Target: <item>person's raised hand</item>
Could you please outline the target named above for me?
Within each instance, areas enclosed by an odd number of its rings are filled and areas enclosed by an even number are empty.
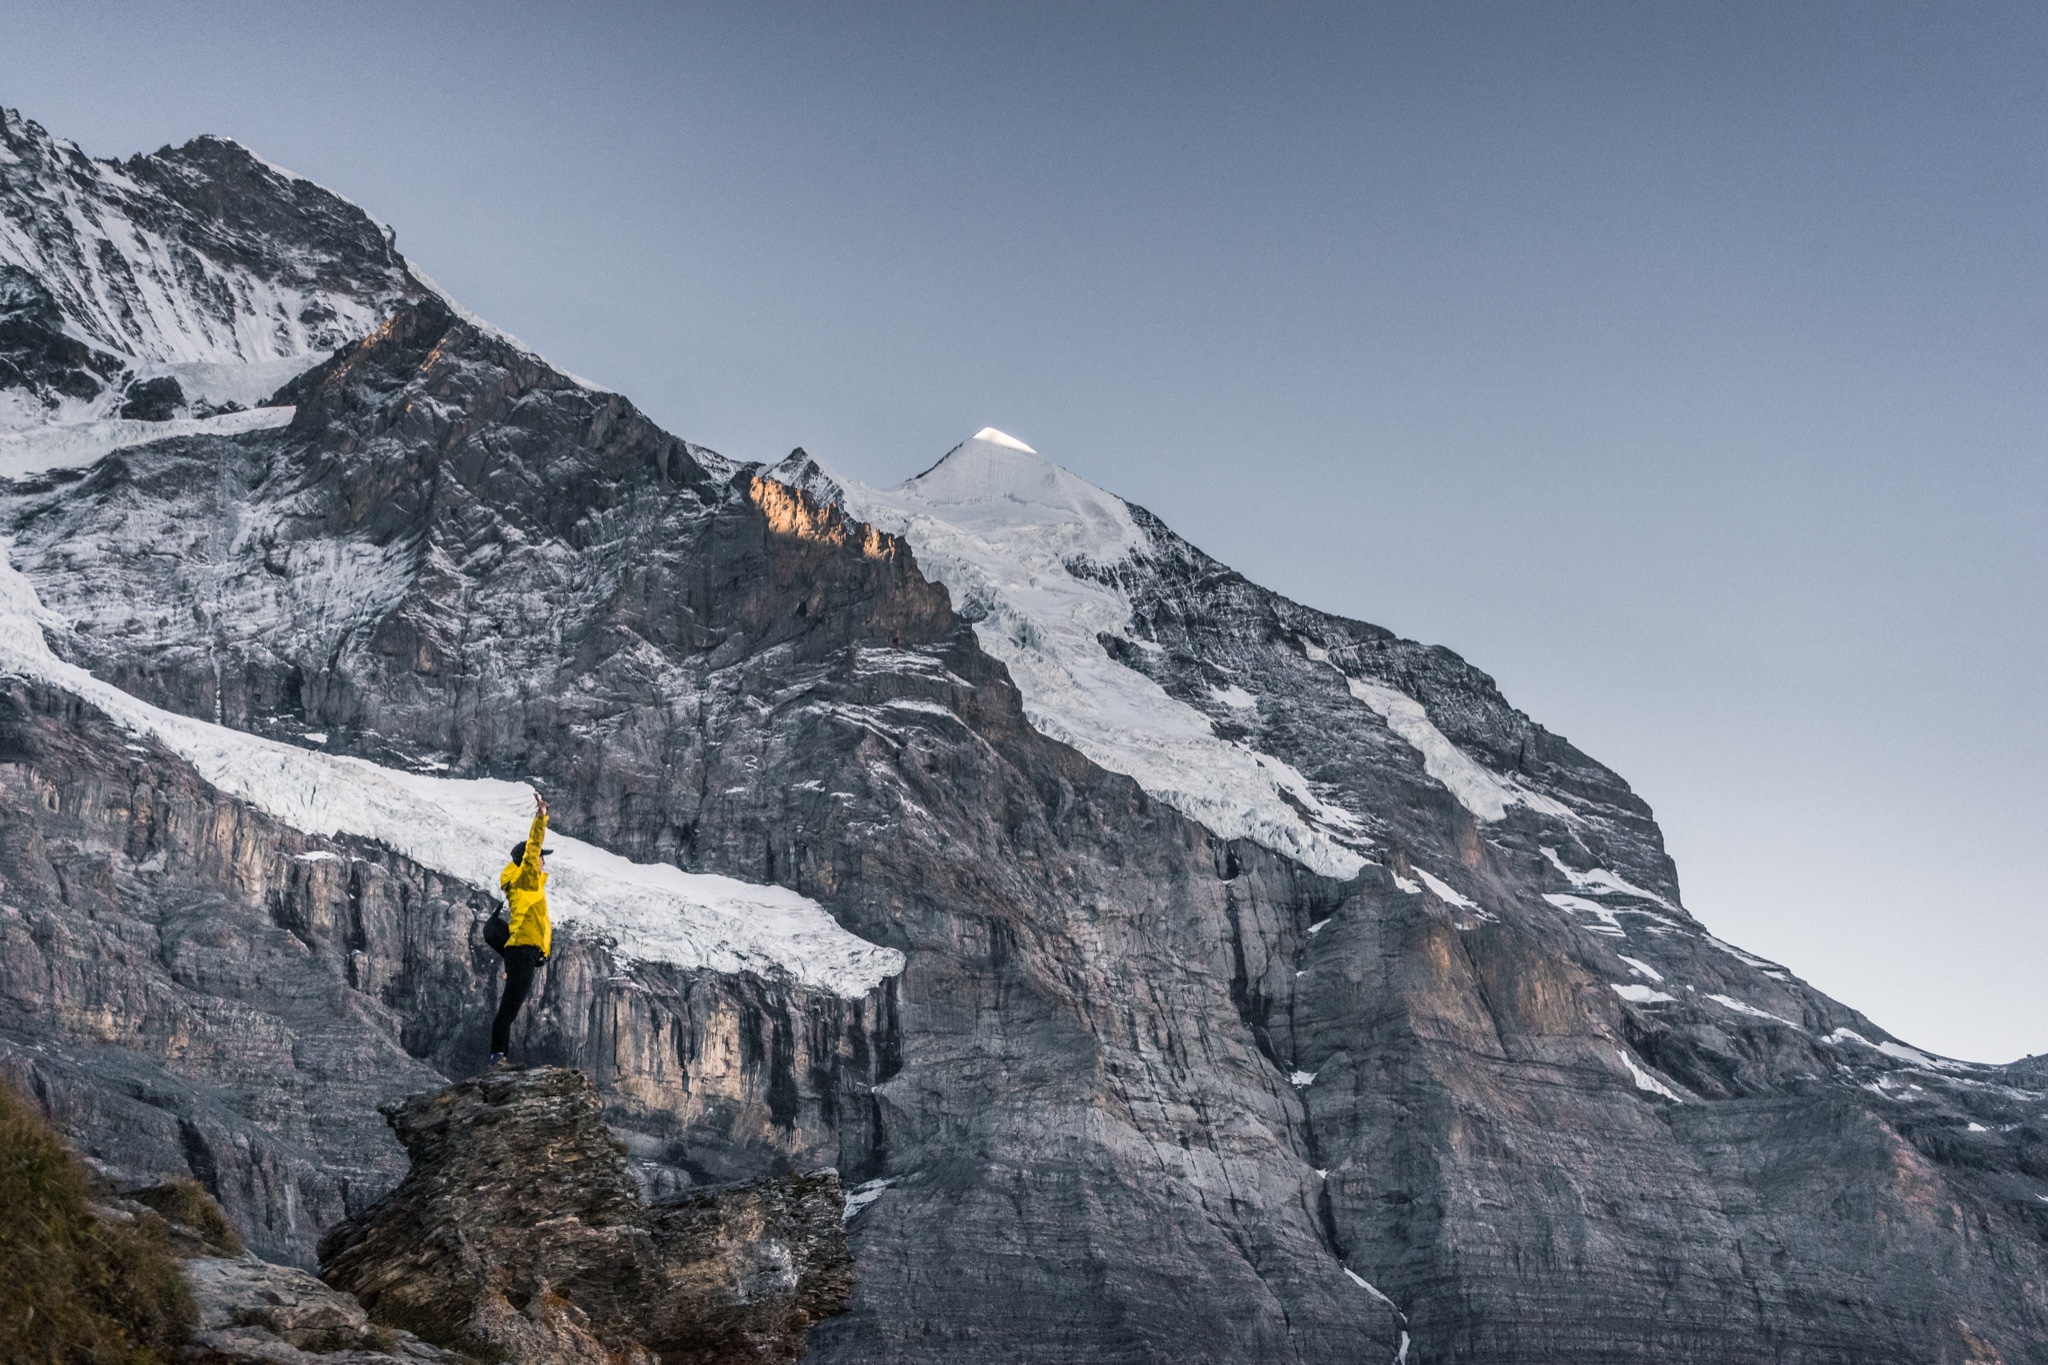
[[[537,790],[534,794],[534,798],[536,805],[536,813],[540,815],[546,815],[549,809],[547,800]]]

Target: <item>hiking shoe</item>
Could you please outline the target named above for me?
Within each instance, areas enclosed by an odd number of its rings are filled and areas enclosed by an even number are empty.
[[[493,1053],[490,1057],[488,1069],[494,1071],[509,1069],[509,1063],[505,1053]]]

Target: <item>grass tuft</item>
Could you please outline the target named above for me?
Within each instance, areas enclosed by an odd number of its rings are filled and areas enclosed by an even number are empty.
[[[195,1320],[192,1301],[162,1220],[147,1216],[127,1219],[95,1213],[95,1194],[89,1173],[33,1108],[0,1081],[0,1365],[170,1365]]]
[[[181,1225],[198,1233],[209,1255],[240,1256],[245,1249],[242,1239],[214,1198],[194,1178],[178,1177],[155,1186],[126,1192],[124,1197],[144,1204],[172,1223]]]

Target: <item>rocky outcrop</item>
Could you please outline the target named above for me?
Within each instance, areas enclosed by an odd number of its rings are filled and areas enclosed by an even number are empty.
[[[472,1365],[465,1358],[424,1343],[412,1334],[376,1324],[353,1296],[335,1290],[303,1270],[271,1264],[250,1254],[236,1257],[202,1256],[185,1262],[185,1275],[198,1311],[198,1322],[187,1357],[199,1365],[389,1365],[439,1362],[443,1365]]]
[[[604,1128],[598,1096],[586,1076],[563,1068],[496,1072],[386,1109],[412,1161],[408,1176],[374,1211],[336,1226],[321,1244],[322,1273],[330,1283],[354,1294],[380,1322],[402,1325],[445,1344],[519,1360],[606,1363],[658,1358],[666,1364],[798,1360],[811,1324],[845,1310],[853,1270],[840,1217],[845,1197],[832,1170],[694,1191],[675,1201],[646,1204],[626,1165],[624,1147]]]

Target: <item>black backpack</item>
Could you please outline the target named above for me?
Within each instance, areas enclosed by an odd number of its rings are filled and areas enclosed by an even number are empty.
[[[487,945],[502,957],[509,943],[510,929],[503,906],[497,906],[484,926],[484,937]]]

